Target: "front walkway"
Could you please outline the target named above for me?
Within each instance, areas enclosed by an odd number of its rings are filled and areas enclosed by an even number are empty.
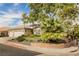
[[[79,51],[75,52],[70,52],[77,49],[77,47],[63,48],[58,49],[60,48],[39,48],[26,45],[22,44],[9,41],[5,40],[2,41],[0,41],[0,44],[7,46],[16,48],[20,49],[25,50],[34,51],[39,53],[41,53],[36,55],[39,56],[37,55],[46,56],[58,56],[56,55],[61,56],[59,55],[64,56],[67,55],[65,56],[74,55],[79,55]],[[26,52],[27,52],[28,51],[26,51]],[[26,54],[26,56],[27,56],[27,55]]]

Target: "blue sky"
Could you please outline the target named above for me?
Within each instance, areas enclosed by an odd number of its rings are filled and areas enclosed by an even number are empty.
[[[26,12],[24,13],[29,14],[30,10],[28,6],[28,4],[24,3],[2,3],[4,4],[0,3],[0,27],[5,27],[9,26],[10,27],[14,27],[20,25],[22,25],[21,17],[23,16],[21,16],[22,12]]]

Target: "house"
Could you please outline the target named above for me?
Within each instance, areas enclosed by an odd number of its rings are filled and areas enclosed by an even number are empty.
[[[7,27],[0,28],[0,37],[6,37],[15,38],[24,34],[25,33],[28,35],[34,34],[38,34],[36,35],[40,34],[40,32],[39,25],[36,24],[32,25],[27,26],[26,24],[25,30],[23,24],[22,26],[18,26],[13,28]]]
[[[8,37],[8,29],[3,27],[4,28],[0,28],[0,37],[4,37],[4,36]]]

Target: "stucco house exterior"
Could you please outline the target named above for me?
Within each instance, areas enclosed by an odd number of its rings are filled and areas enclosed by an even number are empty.
[[[40,33],[40,29],[39,25],[35,24],[34,25],[30,25],[25,27],[25,30],[23,25],[21,26],[17,26],[14,28],[12,28],[8,27],[10,28],[6,27],[0,28],[0,37],[6,37],[15,38],[22,35],[26,32],[26,34],[30,34],[28,35],[32,34],[36,34],[39,35]]]

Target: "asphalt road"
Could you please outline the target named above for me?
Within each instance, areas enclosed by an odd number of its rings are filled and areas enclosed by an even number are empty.
[[[42,54],[37,52],[36,52],[28,50],[25,50],[21,49],[8,46],[0,44],[0,56],[34,56]]]
[[[79,56],[79,52],[75,54],[73,52],[72,54],[66,53],[62,53],[64,54],[60,53],[41,53],[29,50],[25,49],[27,50],[25,50],[18,48],[13,47],[1,44],[0,45],[0,56]],[[53,51],[53,50],[54,49],[50,50]],[[35,49],[38,50],[40,49]],[[43,51],[45,51],[44,49]],[[63,50],[61,51],[63,52]],[[48,51],[49,51],[49,50],[48,49]]]

